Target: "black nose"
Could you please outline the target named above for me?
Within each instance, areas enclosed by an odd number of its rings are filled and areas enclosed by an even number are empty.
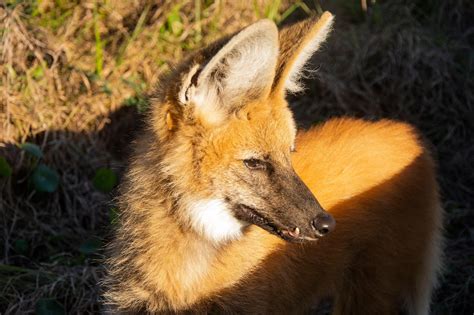
[[[322,213],[317,216],[312,222],[312,226],[316,233],[318,237],[320,237],[324,236],[330,232],[334,230],[336,223],[334,219],[330,214],[326,213]]]

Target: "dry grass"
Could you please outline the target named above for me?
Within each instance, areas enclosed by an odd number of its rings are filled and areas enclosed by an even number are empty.
[[[0,252],[0,312],[7,314],[31,313],[46,298],[54,298],[70,313],[99,312],[100,306],[98,282],[102,276],[101,253],[96,242],[105,240],[114,217],[110,196],[95,189],[91,180],[99,167],[111,167],[120,174],[131,132],[140,121],[135,113],[147,106],[144,95],[163,71],[190,51],[199,48],[224,33],[229,33],[250,22],[265,16],[284,22],[305,15],[306,5],[287,20],[285,16],[298,6],[288,1],[255,1],[250,7],[247,1],[81,1],[31,1],[0,3],[0,89],[0,155],[6,158],[14,171],[10,177],[0,179]],[[474,147],[473,31],[474,6],[468,0],[434,1],[429,5],[422,1],[370,4],[366,14],[359,7],[340,0],[321,7],[334,11],[338,17],[335,31],[323,51],[313,60],[319,68],[315,79],[308,80],[306,93],[292,98],[292,105],[301,124],[306,125],[337,115],[352,115],[369,118],[389,117],[408,121],[418,126],[431,143],[439,161],[440,179],[447,216],[447,261],[446,274],[435,300],[438,314],[460,314],[472,312],[474,305],[470,298],[474,291],[473,206],[474,168],[472,162]],[[60,173],[60,186],[54,193],[38,193],[31,189],[29,180],[35,160],[17,146],[27,141],[39,144],[44,154],[42,162]]]

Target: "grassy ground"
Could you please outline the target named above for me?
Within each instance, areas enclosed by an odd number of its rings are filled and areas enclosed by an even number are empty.
[[[446,272],[435,298],[435,309],[438,314],[471,314],[474,309],[474,216],[473,212],[474,162],[474,54],[474,6],[470,0],[440,1],[378,1],[363,12],[358,1],[291,2],[287,1],[148,1],[144,0],[126,1],[11,1],[0,4],[0,94],[0,314],[38,313],[42,314],[98,312],[100,308],[98,283],[103,275],[101,247],[114,223],[115,214],[110,191],[120,176],[132,131],[140,121],[137,114],[147,106],[145,95],[160,74],[189,52],[258,18],[267,17],[283,24],[324,8],[337,14],[335,30],[324,49],[313,61],[319,69],[314,78],[308,78],[306,93],[290,98],[300,125],[307,126],[334,116],[350,115],[372,119],[387,117],[408,121],[416,125],[433,145],[433,151],[439,162],[439,177],[446,212]]]

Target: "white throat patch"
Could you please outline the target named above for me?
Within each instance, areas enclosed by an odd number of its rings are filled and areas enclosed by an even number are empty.
[[[240,238],[242,235],[242,228],[246,226],[246,223],[235,218],[231,210],[229,209],[224,201],[220,199],[204,199],[191,202],[188,207],[191,226],[199,233],[215,243],[220,243]]]

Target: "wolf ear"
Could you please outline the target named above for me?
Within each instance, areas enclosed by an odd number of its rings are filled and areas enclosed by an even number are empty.
[[[178,97],[180,103],[184,105],[191,104],[195,105],[195,112],[201,117],[210,122],[219,122],[227,114],[239,109],[248,102],[258,99],[269,94],[273,82],[278,55],[278,31],[275,24],[268,20],[263,20],[247,27],[232,37],[201,69],[199,65],[195,65],[185,76]]]
[[[312,55],[316,52],[327,37],[331,29],[333,22],[333,15],[327,11],[322,14],[320,18],[311,18],[292,25],[281,30],[279,35],[280,47],[280,53],[274,82],[272,92],[283,93],[287,92],[296,93],[303,89],[301,82],[300,82],[305,70],[305,65]]]

